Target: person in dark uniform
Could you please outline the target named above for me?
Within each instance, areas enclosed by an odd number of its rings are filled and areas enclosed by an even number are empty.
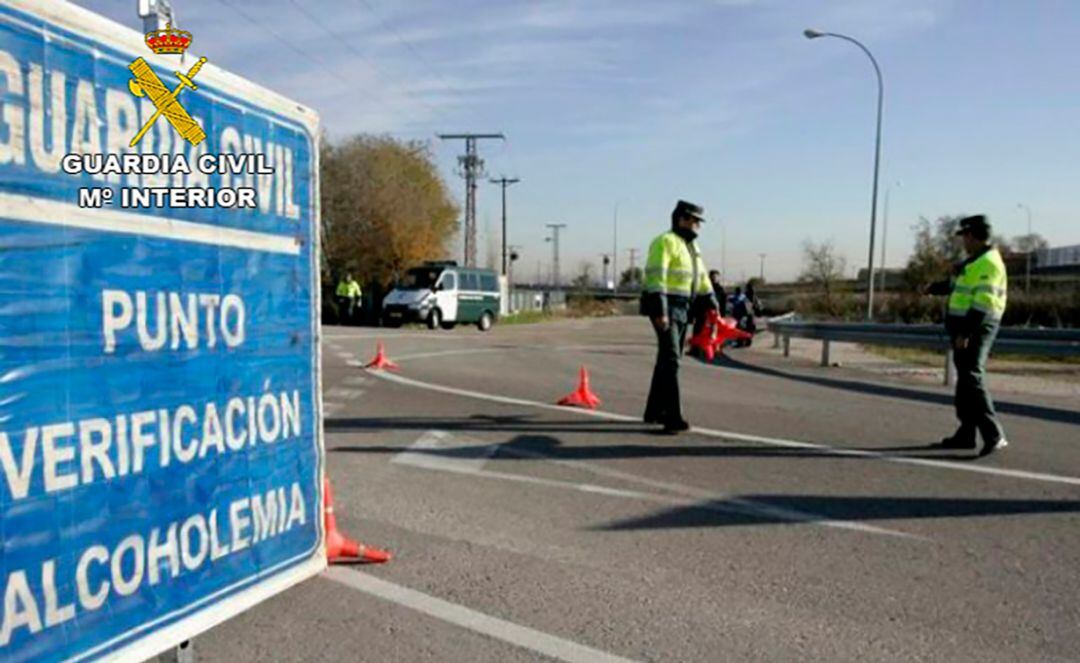
[[[650,318],[657,337],[658,351],[644,417],[644,422],[662,424],[666,433],[673,434],[690,429],[690,425],[682,415],[678,381],[679,362],[692,309],[698,315],[703,316],[711,309],[718,308],[703,260],[696,242],[698,228],[703,221],[703,209],[699,206],[680,199],[671,215],[672,228],[653,240],[650,245],[645,271],[644,293],[641,300],[642,313]]]
[[[984,456],[1008,445],[1003,428],[997,418],[993,402],[985,384],[985,366],[1006,308],[1007,296],[1007,280],[1006,269],[1000,253],[990,242],[991,226],[984,215],[962,218],[957,234],[962,238],[967,259],[958,265],[953,282],[945,281],[932,284],[925,289],[929,294],[949,295],[948,310],[945,324],[953,350],[953,359],[957,372],[955,407],[960,426],[953,435],[942,440],[939,446],[952,449],[976,449],[977,434],[982,436],[983,446],[979,455]]]
[[[715,298],[718,305],[718,312],[721,317],[727,317],[727,295],[722,283],[721,273],[717,270],[710,270],[709,276]]]

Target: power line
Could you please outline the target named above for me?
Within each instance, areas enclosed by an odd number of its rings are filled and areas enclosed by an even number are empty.
[[[446,85],[448,90],[457,92],[453,85],[438,71],[430,64],[427,60],[409,41],[404,38],[398,30],[391,25],[387,24],[380,16],[378,11],[369,0],[360,0],[361,4],[365,5],[383,28],[391,32],[400,43],[415,56],[419,62]]]
[[[370,64],[377,66],[376,62],[366,54],[356,49],[348,39],[344,38],[337,34],[333,28],[325,24],[319,16],[311,11],[296,0],[289,0],[289,2],[314,24],[321,29],[327,34],[336,40],[339,45],[351,52]],[[429,104],[417,95],[413,95],[413,97],[435,115],[437,119],[445,119],[443,112],[439,109]]]
[[[225,6],[254,26],[269,33],[279,42],[304,59],[318,67],[322,71],[342,84],[348,89],[353,89],[355,82],[344,78],[335,72],[332,67],[328,67],[326,63],[314,58],[306,51],[292,42],[268,25],[260,21],[236,4],[229,0],[216,0],[221,4]],[[376,102],[392,115],[399,114],[402,109],[390,106],[385,100],[376,95],[368,95],[364,97]],[[331,66],[339,66],[336,62]]]

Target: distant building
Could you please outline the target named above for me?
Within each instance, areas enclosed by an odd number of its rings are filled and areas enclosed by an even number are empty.
[[[1080,274],[1080,244],[1067,246],[1050,248],[1037,251],[1032,266],[1033,272],[1043,274]]]

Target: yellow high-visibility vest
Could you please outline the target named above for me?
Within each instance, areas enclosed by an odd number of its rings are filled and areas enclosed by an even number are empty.
[[[687,242],[672,230],[655,238],[650,246],[644,274],[644,292],[665,295],[676,295],[689,298],[699,295],[711,294],[712,290],[707,271],[696,242]]]
[[[1007,278],[1006,269],[1000,252],[995,248],[991,248],[975,259],[966,264],[955,282],[948,304],[948,315],[963,317],[972,309],[983,312],[988,320],[1000,320],[1005,312],[1007,297]]]
[[[338,285],[336,291],[336,296],[348,298],[360,298],[362,293],[359,284],[355,280],[347,281],[342,280]]]

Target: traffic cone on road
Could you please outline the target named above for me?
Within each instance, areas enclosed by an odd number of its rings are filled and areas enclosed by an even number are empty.
[[[707,362],[711,363],[714,359],[715,355],[715,351],[713,333],[713,327],[710,319],[702,327],[700,331],[691,338],[689,342],[691,347],[696,349],[701,353],[701,357]]]
[[[382,563],[389,561],[392,557],[390,552],[362,544],[343,535],[337,527],[336,518],[334,510],[331,484],[328,477],[324,479],[324,525],[326,533],[326,555],[329,563],[347,563],[351,562]]]
[[[398,365],[388,359],[385,353],[383,344],[380,340],[377,344],[377,352],[373,360],[366,365],[365,368],[379,370],[399,370]]]
[[[591,391],[589,383],[589,377],[586,368],[582,365],[579,371],[579,384],[576,390],[558,401],[558,405],[583,407],[589,409],[594,409],[601,404],[601,400]]]

